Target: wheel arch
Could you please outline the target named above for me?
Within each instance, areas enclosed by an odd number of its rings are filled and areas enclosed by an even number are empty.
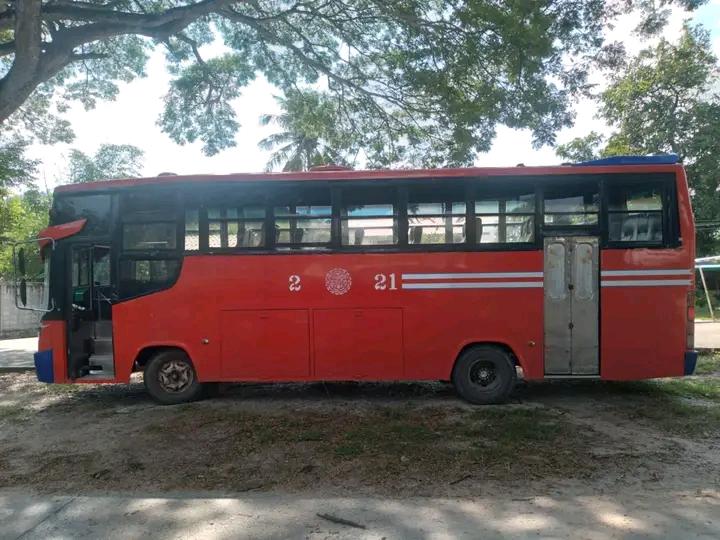
[[[509,354],[515,366],[520,368],[526,371],[523,360],[509,344],[501,341],[483,340],[476,340],[465,343],[458,351],[453,361],[448,377],[451,378],[456,365],[461,356],[469,349],[478,346],[491,346],[500,349]]]
[[[197,367],[193,361],[192,357],[184,347],[176,344],[154,344],[143,347],[136,355],[133,365],[133,372],[143,371],[149,360],[154,356],[159,353],[173,350],[182,352],[188,359],[197,371]]]

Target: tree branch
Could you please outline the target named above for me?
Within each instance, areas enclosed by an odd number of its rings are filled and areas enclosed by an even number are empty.
[[[0,57],[15,54],[12,67],[0,81],[0,124],[6,120],[29,96],[36,87],[54,76],[68,64],[78,60],[84,60],[98,57],[74,53],[75,49],[83,44],[127,34],[135,34],[163,41],[176,34],[201,17],[217,12],[230,4],[241,0],[204,0],[154,13],[136,13],[109,9],[84,2],[54,3],[43,7],[40,0],[15,0],[15,8],[0,13],[0,28],[8,21],[14,21],[15,41],[0,44]],[[52,24],[53,19],[65,21],[82,21],[88,24],[72,26],[59,25],[50,42],[43,42],[42,23]],[[195,44],[193,51],[197,59],[202,60]]]

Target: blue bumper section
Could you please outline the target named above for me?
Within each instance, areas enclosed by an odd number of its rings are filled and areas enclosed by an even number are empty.
[[[52,350],[48,350],[44,351],[41,351],[34,354],[34,360],[37,378],[40,382],[53,383],[54,381],[53,357]]]
[[[684,358],[684,375],[691,375],[694,373],[696,366],[698,355],[697,351],[686,351]]]

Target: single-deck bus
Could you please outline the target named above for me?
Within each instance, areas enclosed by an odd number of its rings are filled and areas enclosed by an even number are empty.
[[[222,382],[351,380],[356,381],[451,380],[462,397],[473,403],[496,403],[508,398],[519,372],[526,380],[575,379],[625,380],[686,375],[693,372],[694,226],[685,172],[674,156],[612,158],[570,166],[356,171],[330,166],[307,172],[141,178],[61,186],[55,190],[50,225],[38,238],[49,276],[36,360],[38,379],[56,383],[128,383],[132,372],[142,371],[148,392],[158,401],[167,405],[197,398],[211,385]]]

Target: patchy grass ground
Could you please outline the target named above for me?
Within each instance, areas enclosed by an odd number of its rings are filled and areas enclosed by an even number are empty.
[[[49,386],[34,382],[31,374],[0,374],[0,485],[80,492],[113,490],[176,491],[319,491],[338,494],[445,495],[477,494],[502,489],[506,492],[545,491],[561,484],[601,490],[611,486],[703,488],[720,480],[720,354],[701,357],[697,377],[621,384],[580,382],[521,385],[511,405],[475,408],[457,399],[448,384],[373,384],[241,385],[228,389],[220,398],[176,407],[158,407],[145,396],[141,386]]]

